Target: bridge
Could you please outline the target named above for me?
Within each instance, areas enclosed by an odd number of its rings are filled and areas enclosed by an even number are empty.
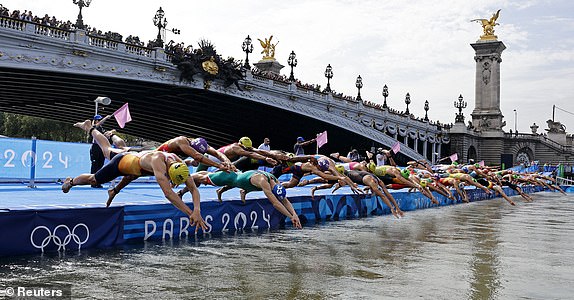
[[[247,135],[256,143],[269,136],[275,149],[291,149],[297,136],[312,137],[326,129],[329,134],[329,141],[320,152],[348,151],[350,147],[361,149],[383,146],[390,147],[398,140],[401,144],[403,159],[425,159],[433,161],[439,156],[450,155],[448,130],[438,124],[374,106],[360,100],[344,98],[330,93],[307,89],[292,82],[277,81],[245,71],[244,77],[235,85],[227,86],[224,81],[199,78],[191,82],[180,80],[180,71],[172,62],[172,55],[161,48],[148,48],[93,36],[82,30],[66,30],[0,16],[0,111],[41,117],[71,123],[90,118],[94,111],[94,99],[99,96],[110,97],[112,101],[103,114],[111,113],[127,102],[133,119],[121,132],[161,142],[178,135],[203,136],[214,146],[223,146]]]

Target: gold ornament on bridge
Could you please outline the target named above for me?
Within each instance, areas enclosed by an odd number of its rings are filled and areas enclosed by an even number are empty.
[[[263,59],[264,60],[275,60],[274,56],[275,54],[275,49],[276,45],[280,42],[273,44],[271,42],[273,35],[271,35],[269,39],[265,38],[265,42],[260,39],[258,39],[263,49],[263,51],[261,51],[261,54],[264,54]]]
[[[211,56],[209,60],[204,61],[202,64],[203,69],[207,72],[212,75],[217,75],[218,71],[218,66],[215,62],[215,60],[213,56]]]
[[[497,36],[495,35],[494,34],[494,27],[501,24],[495,22],[499,18],[500,9],[489,19],[474,19],[470,21],[473,22],[478,22],[482,23],[483,30],[484,34],[480,36],[480,40],[497,40]]]

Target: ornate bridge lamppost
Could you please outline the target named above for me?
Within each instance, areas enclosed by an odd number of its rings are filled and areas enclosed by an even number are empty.
[[[292,51],[289,55],[288,60],[288,64],[291,68],[291,71],[289,79],[291,81],[295,81],[294,73],[293,72],[293,68],[297,66],[297,62],[296,55],[294,51]]]
[[[244,67],[246,69],[251,69],[249,62],[248,55],[253,52],[253,47],[252,40],[249,35],[248,35],[243,42],[242,47],[243,52],[247,53],[246,54],[246,57]]]
[[[162,29],[165,29],[167,25],[167,20],[163,17],[165,17],[165,13],[161,7],[157,10],[157,11],[153,19],[154,25],[159,28],[158,29],[158,33],[155,42],[155,46],[158,47],[163,47],[163,43],[164,43],[162,39],[161,34]]]
[[[325,76],[328,80],[327,85],[324,91],[327,92],[331,92],[330,84],[330,80],[333,76],[332,68],[329,63],[328,66],[327,65],[324,75],[325,73]]]
[[[456,114],[455,121],[456,122],[460,122],[464,123],[464,116],[461,110],[467,107],[467,102],[465,101],[463,101],[463,96],[460,94],[458,98],[458,102],[456,101],[454,101],[454,107],[458,109],[460,111]]]
[[[356,84],[355,84],[358,90],[358,94],[356,99],[359,101],[363,101],[362,100],[361,96],[360,91],[363,86],[362,79],[360,75],[359,75],[356,80]]]
[[[405,102],[407,106],[406,107],[405,114],[408,115],[410,114],[409,109],[408,107],[411,102],[410,95],[408,92],[405,97]]]
[[[73,3],[77,5],[79,8],[79,12],[76,23],[75,25],[77,29],[85,29],[82,16],[82,8],[85,7],[89,7],[92,1],[93,0],[73,0]]]
[[[424,120],[427,121],[429,120],[428,117],[429,104],[428,100],[425,100],[424,108],[425,112],[425,116]]]
[[[387,98],[389,94],[387,85],[385,84],[383,88],[383,90],[382,94],[384,98],[383,108],[385,108],[385,110],[388,106],[387,105]]]

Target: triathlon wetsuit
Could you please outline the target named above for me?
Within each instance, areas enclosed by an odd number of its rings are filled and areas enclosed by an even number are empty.
[[[301,167],[302,165],[303,164],[299,162],[291,166],[283,168],[282,170],[282,174],[285,174],[290,173],[294,176],[292,177],[295,178],[298,180],[300,180],[304,175],[304,173]]]
[[[141,157],[151,152],[143,152],[135,153],[129,152],[117,153],[111,152],[110,155],[111,161],[95,173],[95,178],[98,184],[106,183],[120,176],[129,175],[140,176],[144,175],[149,176],[153,175],[153,172],[149,172],[141,168],[140,161]],[[164,155],[165,162],[170,158],[175,159],[175,154],[171,153],[159,152]]]
[[[243,189],[247,192],[256,191],[261,191],[261,188],[254,185],[250,181],[252,177],[257,174],[262,174],[267,177],[269,183],[273,180],[278,182],[277,178],[270,173],[262,171],[256,170],[252,170],[245,172],[229,172],[219,171],[208,175],[209,183],[215,186],[228,186],[237,187]]]
[[[190,156],[186,154],[183,151],[179,150],[175,151],[174,149],[170,149],[169,146],[169,140],[158,147],[156,150],[159,151],[171,153],[173,153],[179,156],[180,158],[185,159],[188,157]],[[190,142],[191,144],[191,142],[188,138],[188,142]]]
[[[345,176],[346,174],[353,182],[358,184],[365,185],[363,181],[365,176],[371,176],[377,183],[379,179],[371,173],[364,171],[357,171],[351,170],[345,172]]]

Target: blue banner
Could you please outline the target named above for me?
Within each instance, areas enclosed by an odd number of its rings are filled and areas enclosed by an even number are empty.
[[[37,142],[37,156],[35,172],[35,179],[54,178],[64,178],[68,176],[75,176],[84,173],[89,173],[91,165],[90,156],[90,150],[91,144],[81,143],[69,143],[39,140]]]
[[[1,243],[0,248],[0,256],[48,252],[78,251],[82,249],[107,247],[123,244],[123,208],[64,209],[37,211],[13,211],[0,213],[0,236]],[[3,230],[9,228],[11,230]]]
[[[30,169],[32,165],[32,158],[33,154],[32,149],[32,141],[30,140],[5,138],[0,138],[0,178],[15,179],[30,179]]]
[[[202,215],[208,227],[206,233],[219,233],[239,231],[248,229],[253,230],[272,228],[277,228],[286,218],[277,211],[267,199],[249,201],[244,205],[241,201],[209,202],[201,202]],[[195,228],[190,226],[188,217],[172,205],[168,204],[125,206],[125,222],[124,239],[128,240],[169,239],[175,239],[195,235]],[[192,203],[186,203],[192,208]]]
[[[89,149],[92,144],[80,143],[72,143],[37,140],[30,140],[7,138],[2,138],[0,141],[0,180],[5,179],[31,180],[46,179],[57,179],[84,173],[89,173],[90,169],[90,164]]]

